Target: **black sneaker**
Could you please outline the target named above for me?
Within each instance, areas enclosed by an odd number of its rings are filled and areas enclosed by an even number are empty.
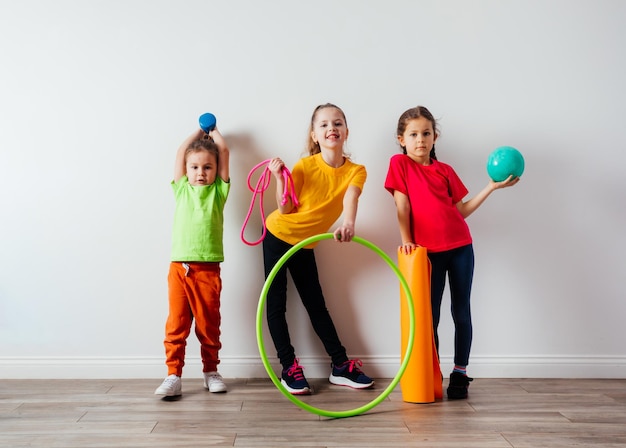
[[[359,368],[363,363],[357,359],[355,360],[349,360],[338,366],[332,365],[332,371],[329,377],[329,380],[332,384],[349,387],[357,389],[362,389],[370,387],[374,384],[374,381],[363,373]]]
[[[311,389],[303,373],[303,368],[299,364],[299,360],[295,359],[291,367],[282,371],[282,375],[281,382],[292,395],[306,395],[311,394]]]
[[[447,394],[449,399],[464,399],[468,397],[468,388],[469,384],[473,379],[459,372],[452,372],[450,375],[449,384],[447,390]]]

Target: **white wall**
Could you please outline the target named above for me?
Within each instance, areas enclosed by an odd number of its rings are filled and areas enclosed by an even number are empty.
[[[232,188],[226,211],[222,371],[228,377],[264,376],[255,335],[257,305],[263,281],[260,248],[244,246],[238,235],[251,198],[245,183],[249,169],[263,159],[280,155],[291,167],[302,154],[310,114],[316,105],[329,101],[344,108],[350,129],[349,151],[370,173],[360,204],[357,233],[394,257],[399,238],[392,197],[382,188],[389,158],[399,150],[394,137],[397,118],[407,108],[423,103],[440,119],[439,159],[453,165],[474,195],[486,184],[485,160],[491,149],[512,144],[524,153],[527,168],[519,186],[495,193],[469,221],[475,240],[477,264],[473,301],[475,332],[470,374],[486,377],[626,377],[623,325],[626,307],[621,283],[626,276],[624,118],[626,66],[624,55],[626,4],[620,0],[428,1],[333,1],[88,1],[0,0],[0,215],[0,377],[40,378],[161,377],[165,374],[162,340],[167,308],[167,274],[173,201],[169,185],[176,147],[193,130],[201,113],[212,111],[231,146]],[[337,246],[325,241],[318,249],[318,261],[329,305],[349,354],[364,359],[369,374],[393,377],[399,361],[399,296],[397,279],[380,258],[360,245]],[[326,375],[327,360],[295,296],[290,314],[295,345],[309,376]],[[441,328],[441,354],[445,373],[451,365],[452,329],[446,297]],[[187,376],[200,376],[198,346],[193,335],[189,338]],[[253,239],[260,223],[256,209],[249,237]]]

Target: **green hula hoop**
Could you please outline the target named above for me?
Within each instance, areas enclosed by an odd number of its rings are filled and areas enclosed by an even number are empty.
[[[322,240],[335,238],[331,232],[310,237],[295,245],[282,256],[270,272],[263,287],[259,300],[256,319],[256,331],[258,347],[263,364],[271,380],[281,393],[296,405],[305,410],[318,415],[334,418],[342,418],[355,416],[371,409],[382,402],[396,387],[407,367],[413,347],[415,328],[415,319],[412,294],[406,280],[397,266],[386,253],[370,242],[362,238],[355,236],[352,240],[376,252],[392,269],[396,274],[405,293],[409,312],[409,338],[404,358],[396,375],[386,389],[376,398],[363,406],[349,410],[335,411],[320,409],[303,402],[287,391],[278,378],[270,364],[264,345],[263,336],[263,317],[268,290],[277,273],[291,256],[303,247]]]

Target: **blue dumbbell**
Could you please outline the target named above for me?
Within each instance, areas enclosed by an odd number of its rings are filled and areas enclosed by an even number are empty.
[[[199,118],[199,124],[201,129],[206,133],[208,133],[214,129],[215,129],[216,125],[216,116],[210,113],[203,113]]]

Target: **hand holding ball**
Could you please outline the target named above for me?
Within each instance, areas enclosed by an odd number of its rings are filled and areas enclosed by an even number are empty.
[[[210,113],[203,113],[199,118],[199,124],[201,129],[206,133],[208,133],[215,129],[216,125],[216,116]]]
[[[520,177],[524,171],[524,167],[525,165],[523,156],[517,149],[509,146],[503,146],[495,149],[489,156],[487,162],[487,171],[490,178],[495,182],[500,182],[506,180],[509,176]]]

